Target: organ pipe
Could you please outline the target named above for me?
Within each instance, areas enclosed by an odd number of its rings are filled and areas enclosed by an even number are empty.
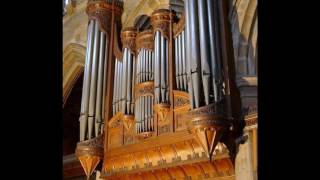
[[[83,89],[82,96],[81,106],[80,125],[80,141],[81,141],[85,140],[85,136],[87,127],[88,119],[88,108],[89,92],[89,87],[91,72],[92,50],[93,46],[94,34],[95,22],[94,20],[90,20],[88,28],[88,34],[86,58],[84,73]]]
[[[97,74],[98,64],[100,45],[100,34],[99,25],[97,22],[95,25],[94,45],[93,55],[93,59],[91,75],[90,89],[89,108],[88,127],[88,139],[91,139],[92,137],[93,131],[94,119],[95,113],[94,115],[95,108],[96,92],[97,86],[96,88],[97,82]]]
[[[187,79],[186,64],[185,49],[185,30],[183,30],[182,33],[182,38],[181,36],[182,44],[181,42],[182,46],[181,48],[182,50],[182,68],[183,84],[183,88],[181,88],[185,91],[187,91]]]
[[[155,58],[155,72],[154,76],[155,90],[155,102],[156,104],[160,103],[160,71],[161,61],[160,63],[161,56],[159,52],[161,51],[161,49],[160,42],[161,44],[160,37],[160,32],[158,31],[156,31],[155,38],[155,52],[154,50]]]
[[[97,90],[96,94],[95,116],[95,136],[98,136],[98,134],[100,130],[100,124],[102,121],[102,101],[103,81],[103,74],[105,55],[105,51],[104,53],[105,47],[105,36],[104,32],[100,32],[100,50],[98,62],[98,70],[97,75],[98,73],[97,82]]]

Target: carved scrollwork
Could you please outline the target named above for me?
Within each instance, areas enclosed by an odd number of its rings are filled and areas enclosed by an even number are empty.
[[[173,25],[173,34],[174,38],[180,34],[184,29],[185,25],[185,16],[183,13],[183,15],[179,21]]]
[[[174,94],[174,106],[175,110],[183,108],[189,108],[190,104],[189,98],[189,94],[185,92],[181,91],[174,90],[173,92]]]
[[[135,98],[137,99],[141,96],[153,96],[154,92],[154,82],[152,81],[146,81],[148,82],[144,82],[136,85],[135,88]]]
[[[154,42],[153,31],[151,30],[147,30],[140,32],[137,34],[136,41],[136,46],[137,54],[141,48],[142,48],[152,51],[154,50]]]
[[[96,19],[99,24],[100,30],[110,35],[111,20],[112,12],[113,11],[115,12],[115,16],[121,16],[123,10],[122,7],[118,6],[114,6],[111,4],[110,4],[103,0],[89,0],[87,5],[86,12],[89,17],[89,19]]]
[[[170,29],[170,22],[173,17],[173,13],[166,9],[158,9],[153,12],[151,16],[151,23],[154,30],[154,32],[159,31],[161,32],[161,35],[168,39],[169,39]]]
[[[124,28],[121,32],[121,39],[123,47],[124,48],[122,49],[127,48],[132,52],[135,53],[136,45],[135,41],[136,39],[137,34],[136,29],[137,28],[131,27],[126,27],[128,28]]]

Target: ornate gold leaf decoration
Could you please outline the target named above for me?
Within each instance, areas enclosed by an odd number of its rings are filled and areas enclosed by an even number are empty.
[[[172,17],[173,19],[173,13],[166,9],[158,9],[153,12],[151,16],[151,22],[154,32],[159,31],[161,32],[161,35],[168,39],[169,39],[170,29],[170,21]]]
[[[131,52],[135,54],[136,50],[135,52],[136,43],[135,42],[137,34],[136,29],[137,28],[131,27],[126,27],[128,28],[124,28],[121,32],[121,39],[123,47],[121,48],[125,49],[123,48],[128,48]]]

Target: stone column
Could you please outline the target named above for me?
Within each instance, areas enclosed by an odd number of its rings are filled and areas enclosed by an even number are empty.
[[[238,153],[236,157],[235,164],[235,174],[236,180],[257,180],[257,131],[258,125],[257,121],[258,117],[257,112],[257,76],[243,76],[237,80],[237,84],[241,95],[242,111],[246,125],[244,129],[244,136],[248,137],[246,142],[244,144],[240,144]]]

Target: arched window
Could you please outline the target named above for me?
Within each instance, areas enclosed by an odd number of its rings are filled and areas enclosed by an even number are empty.
[[[63,129],[64,127],[63,134],[63,153],[64,157],[66,155],[73,154],[75,150],[77,142],[79,141],[79,128],[80,130],[79,123],[79,117],[81,105],[82,90],[83,82],[83,73],[81,73],[81,74],[76,81],[74,85],[63,109]]]

